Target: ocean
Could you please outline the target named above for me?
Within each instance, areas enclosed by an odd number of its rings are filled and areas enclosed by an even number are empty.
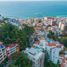
[[[55,16],[62,17],[67,17],[67,2],[61,1],[37,1],[31,2],[33,1],[30,2],[26,1],[28,2],[24,2],[18,1],[20,2],[0,2],[0,14],[5,17],[18,18],[33,18],[38,17],[39,18],[47,16],[51,16],[54,17],[52,16],[57,17]]]

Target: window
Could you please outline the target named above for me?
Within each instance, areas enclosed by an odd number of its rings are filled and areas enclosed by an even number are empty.
[[[2,56],[1,54],[0,59]]]
[[[0,55],[2,54],[1,52]]]

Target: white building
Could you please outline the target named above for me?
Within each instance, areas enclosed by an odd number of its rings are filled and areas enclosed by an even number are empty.
[[[65,46],[61,45],[58,41],[53,41],[51,42],[53,43],[49,42],[46,48],[47,52],[48,52],[49,60],[50,60],[55,64],[57,64],[59,59],[59,52],[64,49],[62,48]]]
[[[46,45],[47,47],[48,43],[43,36],[42,38],[41,36],[40,40],[40,44],[39,45],[41,49],[46,50]]]
[[[32,48],[28,48],[24,51],[28,56],[30,60],[31,60],[33,64],[32,63],[32,67],[44,67],[44,59],[45,55],[44,54],[40,49]]]
[[[48,43],[48,46],[47,44],[46,49],[50,60],[51,50],[52,48],[56,47],[56,45],[52,43]]]
[[[5,47],[1,42],[0,44],[0,65],[6,58],[6,52]]]
[[[59,60],[59,53],[61,50],[61,48],[57,47],[53,47],[55,48],[51,48],[50,53],[50,60],[55,64],[57,64]]]
[[[10,18],[5,22],[8,23],[9,23],[18,27],[20,26],[20,24],[17,19],[10,19]]]
[[[35,42],[33,45],[34,47],[43,51],[47,50],[46,49],[47,44],[48,44],[44,37],[40,37],[38,42]]]
[[[64,23],[63,22],[59,22],[59,28],[62,32],[64,29]]]
[[[19,45],[15,44],[12,44],[6,48],[6,52],[7,56],[9,56],[16,52],[17,52],[17,46]]]

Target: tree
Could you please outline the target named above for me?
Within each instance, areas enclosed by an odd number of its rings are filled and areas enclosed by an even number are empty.
[[[58,39],[60,43],[64,44],[65,47],[67,47],[67,37],[62,37]]]
[[[16,33],[18,30],[18,28],[17,27],[12,25],[8,23],[4,23],[0,28],[0,41],[1,41],[5,42],[3,43],[7,45],[12,43],[16,41],[16,37],[17,37]]]
[[[26,54],[22,52],[22,53],[17,54],[17,53],[12,56],[13,60],[15,60],[15,65],[17,65],[19,67],[32,67],[32,63],[28,58]]]
[[[29,47],[29,41],[30,35],[32,35],[34,31],[34,28],[32,27],[30,27],[26,25],[23,26],[25,27],[21,30],[17,27],[8,23],[4,23],[4,24],[0,26],[0,41],[5,42],[3,43],[7,46],[12,43],[17,42],[19,45],[21,50],[27,48],[25,47]]]
[[[30,27],[26,25],[24,25],[24,28],[18,32],[17,37],[17,41],[20,45],[20,48],[21,50],[27,48],[25,47],[29,47],[29,43],[30,35],[32,35],[34,31],[34,28],[32,27]]]

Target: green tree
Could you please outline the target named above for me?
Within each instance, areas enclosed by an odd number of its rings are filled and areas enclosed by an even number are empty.
[[[3,43],[7,45],[12,43],[16,41],[17,39],[17,34],[19,30],[17,27],[12,25],[8,23],[4,23],[0,28],[0,41],[1,41],[5,42]]]
[[[65,47],[67,47],[67,37],[62,37],[58,39],[60,43],[64,44]]]
[[[28,58],[26,54],[22,52],[22,53],[17,54],[17,53],[12,56],[13,60],[16,60],[14,61],[15,65],[17,65],[19,67],[32,67],[32,63]]]
[[[17,27],[8,23],[3,23],[0,27],[0,41],[4,42],[4,43],[6,46],[14,42],[17,42],[19,45],[21,50],[29,46],[29,42],[30,34],[31,36],[34,31],[33,27],[30,27],[26,25],[23,26],[25,27],[21,30]]]

